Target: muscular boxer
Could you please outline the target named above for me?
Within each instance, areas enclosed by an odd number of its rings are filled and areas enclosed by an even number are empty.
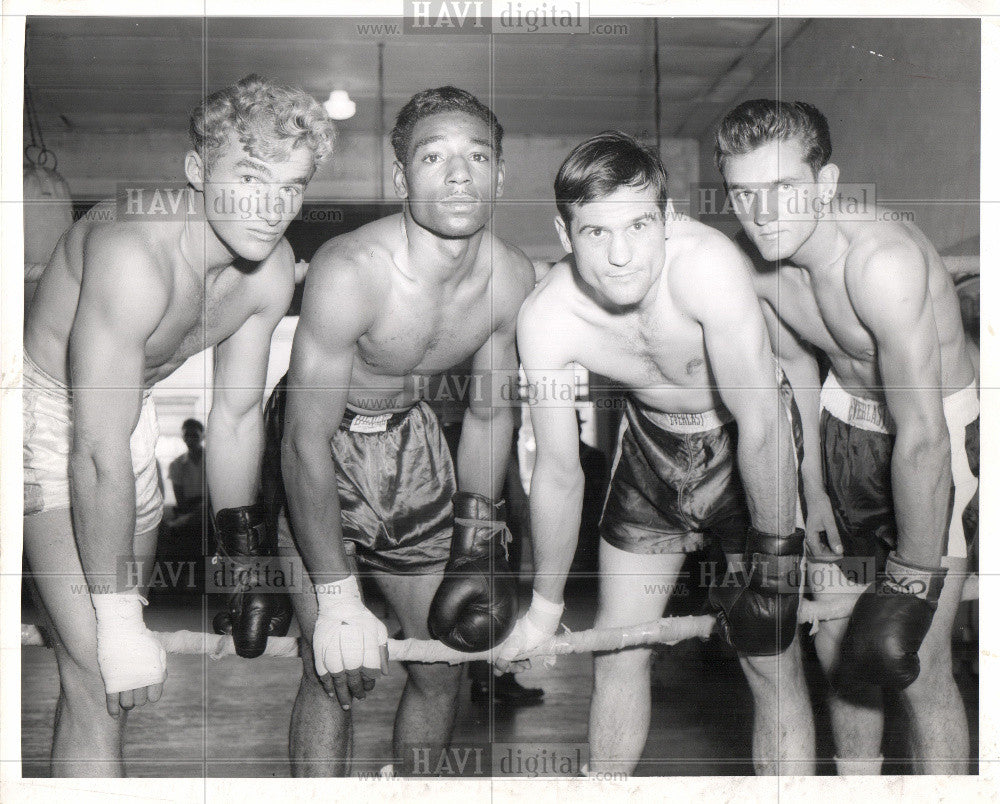
[[[560,168],[554,185],[559,213],[555,221],[562,245],[572,253],[545,276],[521,309],[517,340],[531,391],[529,398],[537,451],[530,496],[536,570],[532,605],[501,650],[500,666],[555,632],[562,609],[563,591],[579,531],[583,485],[570,365],[575,363],[624,385],[628,392],[611,486],[601,525],[599,603],[595,627],[625,627],[661,617],[687,553],[710,539],[728,556],[732,570],[712,592],[727,639],[736,647],[754,698],[753,757],[757,772],[813,772],[813,730],[796,637],[797,572],[803,533],[796,525],[797,480],[791,391],[781,381],[742,255],[716,231],[675,214],[667,196],[667,175],[658,158],[625,134],[608,131],[577,146]],[[590,721],[591,771],[633,771],[649,731],[651,649],[638,648],[597,655]]]
[[[159,699],[166,674],[164,651],[143,622],[142,607],[162,509],[154,451],[157,429],[150,388],[197,352],[216,345],[213,405],[207,426],[207,483],[221,520],[219,536],[245,542],[263,519],[254,506],[264,434],[260,407],[272,331],[288,307],[293,290],[293,254],[282,234],[301,204],[303,191],[319,161],[331,151],[333,128],[322,107],[300,90],[250,76],[207,97],[191,116],[192,149],[184,159],[187,181],[176,219],[117,220],[114,201],[101,204],[97,214],[83,218],[62,237],[40,281],[27,318],[24,339],[24,545],[58,662],[60,685],[52,758],[54,776],[123,776],[122,742],[127,710]],[[146,576],[134,579],[127,569],[139,560]]]
[[[805,435],[804,482],[810,562],[839,564],[844,572],[809,571],[809,576],[828,580],[813,592],[821,599],[837,593],[860,596],[850,619],[822,622],[816,641],[819,658],[841,693],[830,699],[840,773],[880,773],[882,728],[881,687],[903,691],[919,771],[927,773],[965,773],[967,768],[969,737],[964,708],[952,675],[950,636],[964,576],[966,548],[961,515],[978,486],[978,391],[953,284],[931,242],[910,222],[893,222],[885,210],[837,201],[839,169],[830,160],[832,147],[826,118],[810,104],[759,100],[742,103],[725,117],[718,130],[716,157],[744,231],[744,245],[757,262],[754,282],[776,348],[799,403]],[[825,354],[831,369],[820,390],[816,351]]]
[[[386,627],[363,603],[344,543],[353,542],[359,564],[371,572],[407,637],[435,637],[462,649],[487,646],[513,625],[517,602],[508,582],[504,594],[493,588],[490,569],[503,558],[498,505],[512,438],[512,412],[499,396],[503,382],[516,382],[515,327],[517,311],[533,284],[533,268],[525,256],[489,231],[491,208],[503,185],[502,130],[494,114],[469,93],[451,86],[419,92],[401,109],[391,136],[396,157],[392,181],[405,209],[327,242],[311,260],[287,381],[287,401],[280,455],[292,534],[312,582],[293,601],[304,637],[303,676],[292,716],[290,747],[294,775],[345,775],[349,770],[352,712],[371,689],[385,660]],[[447,744],[455,716],[460,666],[411,663],[395,722],[393,756],[405,763],[405,746],[414,745],[435,752]],[[436,418],[418,395],[424,376],[440,373],[471,355],[477,386],[464,419],[457,459],[457,484],[448,448]],[[281,526],[284,549],[293,549],[284,517]],[[271,397],[271,413],[281,407],[279,398]]]

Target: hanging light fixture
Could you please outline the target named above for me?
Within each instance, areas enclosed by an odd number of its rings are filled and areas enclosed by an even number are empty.
[[[345,120],[353,117],[356,111],[356,103],[350,97],[347,91],[343,90],[335,90],[330,93],[328,100],[324,103],[324,107],[332,119],[337,120]]]

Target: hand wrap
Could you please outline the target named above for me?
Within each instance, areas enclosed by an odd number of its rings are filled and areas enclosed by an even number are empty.
[[[385,625],[366,608],[362,600],[357,580],[353,574],[341,580],[315,586],[319,610],[312,641],[315,668],[318,676],[331,675],[364,667],[378,672],[381,668],[380,647],[388,644],[388,633]]]
[[[98,663],[107,694],[113,694],[163,683],[166,677],[166,653],[160,642],[144,624],[142,607],[149,604],[135,589],[125,593],[93,594],[92,599],[97,618],[97,645]]]

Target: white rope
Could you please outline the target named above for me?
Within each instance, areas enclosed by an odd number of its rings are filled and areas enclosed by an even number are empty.
[[[594,629],[555,636],[520,657],[525,658],[610,650],[649,644],[673,644],[689,638],[707,639],[711,635],[716,619],[710,614],[681,617],[672,617],[624,628]],[[490,652],[467,653],[454,650],[437,641],[412,639],[398,640],[389,639],[389,659],[396,661],[441,662],[454,664],[492,658]],[[231,636],[181,630],[174,632],[154,632],[168,653],[207,655],[214,659],[236,654]],[[855,595],[844,595],[822,604],[808,600],[800,601],[798,621],[816,624],[821,620],[842,618],[849,615],[856,599]],[[298,657],[298,639],[294,637],[269,637],[264,655],[275,657]],[[21,645],[46,645],[42,631],[34,625],[21,624]]]

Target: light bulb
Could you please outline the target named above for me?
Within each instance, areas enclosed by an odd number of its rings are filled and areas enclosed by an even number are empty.
[[[345,120],[353,117],[356,111],[356,106],[355,102],[351,100],[347,91],[343,90],[335,90],[330,93],[328,100],[324,103],[324,107],[332,119],[337,120]]]

